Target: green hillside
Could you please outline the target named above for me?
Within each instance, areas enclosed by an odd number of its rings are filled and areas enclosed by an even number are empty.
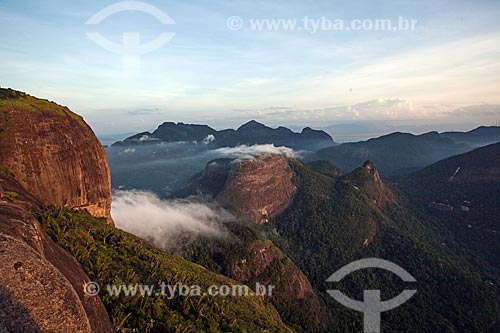
[[[77,212],[59,208],[38,214],[38,219],[51,237],[74,256],[90,278],[101,286],[109,284],[125,285],[144,284],[158,285],[162,281],[168,284],[201,285],[204,291],[209,285],[239,285],[236,281],[211,272],[200,266],[187,261],[178,256],[159,250],[146,241],[108,225],[84,212]],[[260,297],[212,297],[208,296],[176,297],[170,300],[162,296],[143,297],[138,294],[132,297],[120,296],[111,296],[103,289],[100,295],[118,332],[284,332],[293,332],[282,321],[275,308]]]
[[[325,329],[325,313],[315,294],[303,299],[297,299],[297,294],[304,290],[289,290],[290,284],[297,276],[297,272],[291,276],[290,271],[294,272],[295,263],[279,249],[271,240],[280,241],[276,234],[271,229],[253,224],[249,221],[237,220],[225,223],[225,227],[230,236],[218,239],[208,238],[202,238],[186,247],[183,254],[186,259],[200,264],[215,272],[237,279],[249,276],[245,284],[252,287],[257,283],[274,286],[273,294],[270,301],[277,309],[284,321],[299,332],[314,332]],[[266,256],[273,258],[272,262],[268,263],[260,257],[259,249],[266,249]],[[235,267],[241,268],[236,272]]]
[[[440,161],[430,166],[399,180],[401,192],[405,194],[405,204],[411,208],[413,214],[426,221],[433,229],[440,245],[445,249],[462,257],[484,273],[498,286],[500,271],[500,142]],[[432,203],[442,204],[453,209],[450,211],[433,208]]]
[[[403,306],[382,315],[382,330],[386,332],[487,332],[498,326],[498,314],[500,310],[499,292],[496,286],[489,283],[481,273],[461,257],[439,246],[433,226],[412,216],[401,202],[390,203],[382,207],[377,206],[373,196],[378,185],[372,172],[366,168],[358,168],[352,173],[336,179],[326,176],[299,162],[292,162],[296,174],[295,181],[299,189],[291,207],[272,222],[286,245],[283,249],[308,276],[316,289],[322,292],[324,301],[330,305],[330,332],[362,331],[362,322],[360,314],[342,307],[326,294],[326,290],[339,288],[352,297],[362,300],[362,291],[366,289],[382,289],[382,299],[388,299],[400,293],[406,286],[393,276],[379,271],[357,272],[337,286],[326,283],[326,279],[339,268],[355,260],[371,257],[377,257],[391,261],[404,268],[417,279],[417,294]],[[383,189],[389,197],[389,189]]]

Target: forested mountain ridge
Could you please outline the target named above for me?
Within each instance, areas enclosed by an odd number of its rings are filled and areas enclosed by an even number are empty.
[[[397,132],[365,141],[350,143],[346,143],[339,145],[325,148],[316,152],[316,154],[307,157],[307,161],[318,160],[328,160],[345,172],[353,170],[367,160],[372,160],[377,166],[381,174],[386,176],[394,174],[408,173],[408,170],[415,170],[419,168],[427,166],[444,158],[472,150],[472,147],[463,143],[456,143],[451,138],[442,137],[438,132],[430,132],[425,134],[417,135]]]
[[[439,232],[442,246],[467,258],[478,267],[488,272],[489,280],[495,280],[498,285],[500,261],[500,254],[498,250],[500,245],[500,142],[476,149],[470,152],[445,159],[405,177],[398,179],[399,187],[406,197],[406,201],[413,211]]]
[[[329,146],[334,144],[332,137],[324,131],[314,130],[308,127],[304,128],[300,133],[296,133],[285,127],[272,128],[253,120],[244,124],[237,129],[227,129],[218,131],[206,125],[189,124],[169,122],[162,123],[154,132],[142,132],[115,143],[114,145],[138,145],[156,143],[193,142],[209,144],[216,147],[232,147],[240,145],[273,144],[276,146],[285,146],[297,149],[303,149],[314,150]]]
[[[407,204],[404,190],[396,184],[387,185],[381,178],[374,163],[369,161],[347,174],[325,172],[325,165],[320,163],[309,165],[297,160],[288,160],[294,175],[292,179],[297,189],[292,202],[284,211],[262,226],[254,226],[285,253],[307,277],[316,291],[327,314],[323,316],[324,330],[330,332],[361,331],[361,322],[353,311],[343,308],[325,292],[332,287],[325,281],[335,270],[355,260],[370,257],[376,257],[392,261],[411,272],[417,279],[417,294],[404,305],[384,315],[383,328],[388,331],[403,331],[409,329],[416,332],[440,331],[444,332],[467,331],[488,332],[497,327],[496,314],[500,307],[497,287],[489,282],[487,274],[459,253],[443,248],[433,226],[412,211]],[[347,294],[360,296],[364,289],[380,288],[387,299],[398,294],[404,286],[390,275],[377,271],[371,271],[364,275],[360,271],[339,285]],[[234,253],[247,251],[249,244],[243,243],[229,251],[223,245],[206,242],[191,251],[189,255],[202,263],[220,260],[221,256],[215,253]],[[307,331],[308,320],[296,317],[292,324],[298,331]],[[203,172],[205,186],[212,187],[208,181],[210,172]],[[467,294],[467,300],[461,300],[461,294]],[[253,193],[246,193],[250,201]],[[214,186],[220,191],[224,187]]]

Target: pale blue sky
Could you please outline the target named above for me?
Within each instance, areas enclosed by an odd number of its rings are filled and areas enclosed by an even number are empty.
[[[175,21],[175,25],[163,25],[155,18],[145,13],[129,11],[116,14],[94,27],[84,24],[93,14],[116,1],[0,0],[0,86],[16,89],[66,105],[84,117],[98,133],[119,133],[153,128],[163,120],[207,123],[215,127],[233,126],[254,118],[272,125],[304,125],[320,126],[341,122],[363,121],[440,122],[444,123],[487,124],[500,117],[500,1],[495,1],[263,1],[145,1],[166,13]],[[305,16],[315,19],[394,19],[401,17],[418,20],[415,31],[319,31],[313,34],[307,31],[251,31],[248,19],[301,19]],[[110,40],[119,43],[123,32],[139,32],[144,42],[153,40],[163,31],[175,32],[175,36],[161,48],[140,58],[140,68],[132,72],[122,65],[123,57],[101,48],[85,35],[93,30]],[[240,31],[231,31],[226,24],[229,16],[241,16],[244,26]]]

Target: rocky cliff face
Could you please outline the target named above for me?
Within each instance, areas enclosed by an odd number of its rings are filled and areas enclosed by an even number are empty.
[[[110,173],[103,148],[90,128],[81,117],[71,112],[68,108],[9,89],[0,89],[0,163],[12,170],[20,184],[45,205],[65,205],[71,208],[86,209],[94,216],[107,218],[108,223],[113,224],[110,214],[111,196]]]
[[[207,195],[218,200],[221,205],[242,214],[256,224],[264,224],[271,218],[276,216],[285,210],[291,203],[297,189],[292,180],[294,174],[286,158],[280,155],[270,154],[255,158],[240,160],[220,159],[209,162],[203,171],[196,175],[187,187],[175,194],[179,196],[198,195]]]
[[[52,241],[43,230],[31,212],[44,208],[42,204],[23,188],[5,167],[0,172],[0,263],[0,332],[113,332],[113,328],[106,311],[99,297],[89,297],[84,294],[84,286],[89,280],[74,258]]]
[[[223,191],[219,194],[218,199],[224,206],[229,207],[241,213],[255,223],[260,224],[266,223],[269,219],[281,213],[290,205],[297,189],[292,180],[294,174],[290,167],[286,158],[280,155],[266,155],[255,159],[241,160],[234,161],[231,166]]]
[[[319,325],[321,314],[321,306],[318,298],[311,284],[305,274],[285,255],[270,241],[257,240],[253,242],[248,246],[247,255],[232,263],[229,276],[241,283],[251,285],[256,281],[263,285],[273,285],[274,288],[271,295],[265,295],[265,297],[271,299],[280,311],[283,304],[288,304],[291,308],[300,309],[304,306],[307,306],[302,312],[307,314],[313,327]]]
[[[302,271],[274,245],[269,241],[255,241],[248,247],[248,259],[243,259],[238,262],[234,262],[231,269],[231,277],[242,283],[247,283],[253,279],[258,279],[262,283],[266,282],[278,284],[278,289],[274,290],[274,297],[280,297],[289,300],[301,300],[315,297],[314,291],[309,281]],[[272,270],[273,266],[279,266],[283,265],[282,273],[280,281],[272,280],[264,281],[265,279],[264,273]],[[263,280],[258,278],[264,278]]]

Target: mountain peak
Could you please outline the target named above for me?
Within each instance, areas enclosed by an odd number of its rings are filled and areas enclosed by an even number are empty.
[[[267,222],[269,218],[276,216],[285,210],[291,203],[297,189],[292,180],[294,174],[288,163],[287,159],[280,155],[266,155],[252,159],[239,161],[232,164],[228,177],[226,181],[224,190],[219,196],[219,201],[226,207],[230,207],[241,213],[254,223],[258,224],[262,224]]]
[[[374,162],[370,160],[368,160],[364,162],[363,167],[367,169],[367,170],[371,170],[375,168]]]
[[[346,179],[355,184],[358,189],[362,189],[372,201],[372,205],[384,210],[387,204],[393,204],[397,205],[396,197],[389,188],[387,188],[381,178],[373,161],[368,160],[363,163],[362,167],[358,168],[346,175]]]
[[[240,126],[237,130],[237,131],[246,130],[254,130],[256,129],[269,128],[263,124],[256,121],[256,120],[252,120]]]
[[[368,160],[364,162],[363,167],[367,172],[367,173],[373,177],[373,181],[378,184],[382,184],[382,181],[378,171],[373,161],[369,160]]]

